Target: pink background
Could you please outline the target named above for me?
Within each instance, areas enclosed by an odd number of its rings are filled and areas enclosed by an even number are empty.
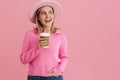
[[[56,21],[56,25],[57,25],[64,31],[67,36],[69,45],[68,46],[69,62],[67,67],[64,73],[64,76],[65,80],[120,80],[120,4],[119,6],[120,0],[59,0],[63,6],[63,11],[62,13]],[[19,59],[20,52],[22,44],[24,33],[28,30],[32,28],[33,24],[28,21],[27,17],[28,11],[29,11],[33,4],[40,0],[1,0],[0,3],[0,56],[0,79],[3,80],[26,80],[27,74],[27,65],[22,65]]]

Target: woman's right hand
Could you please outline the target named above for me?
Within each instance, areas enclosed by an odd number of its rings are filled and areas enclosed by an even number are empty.
[[[43,39],[45,38],[40,38],[37,43],[38,48],[39,47],[42,47],[46,45],[48,43]]]

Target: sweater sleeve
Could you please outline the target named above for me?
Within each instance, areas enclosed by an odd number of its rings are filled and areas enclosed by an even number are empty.
[[[27,32],[24,37],[22,48],[20,56],[20,59],[23,64],[26,64],[30,62],[37,56],[39,52],[39,48],[36,46],[32,47],[30,46],[31,42],[31,36],[29,32]]]
[[[54,69],[53,69],[56,74],[58,74],[63,73],[68,62],[68,58],[67,49],[67,39],[65,35],[63,34],[61,39],[62,39],[61,41],[61,45],[59,51],[59,57],[61,60],[61,61],[58,66],[54,67]]]

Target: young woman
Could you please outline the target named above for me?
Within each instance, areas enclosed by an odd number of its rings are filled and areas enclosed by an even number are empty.
[[[63,73],[67,64],[68,60],[67,47],[67,39],[63,32],[58,31],[58,30],[54,25],[54,21],[57,16],[58,16],[61,11],[61,4],[56,1],[50,0],[44,0],[34,5],[29,14],[29,19],[31,22],[36,24],[36,28],[31,30],[27,31],[24,37],[23,44],[20,57],[22,63],[25,64],[29,64],[28,80],[63,80]],[[48,33],[50,34],[49,41],[49,47],[47,48],[43,48],[43,46],[45,46],[47,42],[42,38],[39,37],[39,34],[43,32]]]

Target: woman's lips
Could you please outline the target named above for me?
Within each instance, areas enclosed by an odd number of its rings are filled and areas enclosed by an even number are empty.
[[[49,22],[52,21],[52,18],[48,19],[46,19],[45,22]]]

